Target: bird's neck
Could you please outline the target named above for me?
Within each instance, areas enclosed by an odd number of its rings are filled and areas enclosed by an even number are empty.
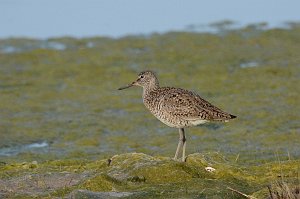
[[[159,89],[159,84],[157,80],[156,82],[154,82],[144,87],[143,88],[143,97],[144,97],[149,94],[149,93],[158,89]]]

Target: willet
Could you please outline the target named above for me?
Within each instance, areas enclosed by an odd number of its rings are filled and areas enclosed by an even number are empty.
[[[174,160],[177,160],[180,149],[182,149],[182,161],[185,161],[186,138],[184,129],[185,127],[196,126],[207,122],[214,121],[226,122],[237,117],[225,112],[203,99],[198,94],[184,89],[171,87],[160,87],[158,79],[152,71],[144,71],[139,74],[137,80],[126,86],[119,88],[118,90],[125,89],[134,86],[139,86],[143,88],[143,95],[142,93],[143,102],[147,109],[158,119],[165,124],[171,127],[178,128],[179,130],[179,141],[174,158]]]

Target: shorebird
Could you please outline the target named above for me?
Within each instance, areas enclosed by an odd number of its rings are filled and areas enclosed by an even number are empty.
[[[186,139],[184,128],[187,127],[196,126],[207,122],[216,121],[226,122],[237,117],[233,115],[223,111],[202,98],[196,93],[181,88],[167,87],[160,87],[159,82],[154,72],[150,71],[144,71],[139,74],[136,80],[126,86],[120,88],[117,90],[122,90],[134,86],[139,86],[143,88],[142,100],[145,106],[155,117],[165,124],[170,127],[179,128],[179,142],[173,159],[177,161],[179,152],[182,148],[182,154],[181,159],[184,163],[186,159],[185,155]]]

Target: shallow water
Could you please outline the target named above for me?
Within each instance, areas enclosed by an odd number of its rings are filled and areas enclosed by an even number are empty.
[[[15,156],[22,152],[27,151],[33,152],[36,153],[47,153],[47,150],[44,149],[50,145],[46,142],[44,141],[42,142],[34,143],[20,146],[10,147],[1,148],[0,151],[0,156]]]
[[[62,38],[48,40],[51,48],[44,48],[45,40],[0,40],[0,49],[6,49],[2,46],[24,46],[40,46],[23,51],[0,54],[0,127],[0,155],[1,161],[47,160],[51,159],[76,158],[98,159],[116,154],[136,151],[154,155],[173,156],[177,145],[178,137],[177,129],[170,128],[160,123],[144,108],[141,98],[141,88],[132,88],[117,92],[117,88],[132,82],[140,71],[150,69],[157,72],[161,85],[181,87],[197,92],[204,98],[226,111],[238,116],[237,120],[227,123],[207,124],[197,127],[187,129],[187,153],[218,151],[242,163],[251,164],[278,159],[296,159],[300,157],[299,91],[300,67],[299,53],[300,30],[296,27],[289,30],[263,30],[247,38],[243,36],[246,30],[242,29],[221,36],[212,34],[194,33],[171,33],[146,37],[127,37],[119,39],[99,38],[88,38],[84,39]],[[55,44],[61,44],[65,49],[56,49]],[[35,143],[44,147],[32,147]]]

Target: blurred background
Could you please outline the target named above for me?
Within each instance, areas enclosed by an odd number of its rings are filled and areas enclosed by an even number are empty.
[[[161,123],[146,110],[141,100],[142,88],[134,88],[117,92],[117,88],[133,81],[140,71],[147,69],[157,72],[161,85],[181,87],[197,92],[204,98],[226,111],[238,116],[237,120],[225,124],[221,123],[207,124],[187,130],[187,153],[217,151],[244,164],[252,164],[278,159],[295,159],[300,157],[300,109],[300,24],[299,1],[295,0],[261,1],[257,0],[247,1],[230,0],[226,1],[199,1],[195,0],[179,1],[142,1],[138,0],[122,1],[98,1],[94,0],[80,1],[0,0],[0,160],[8,162],[72,158],[98,159],[121,153],[142,152],[153,155],[173,156],[177,145],[178,135],[177,129],[170,128]]]
[[[153,33],[165,33],[171,31],[184,31],[188,30],[207,31],[213,31],[214,28],[210,26],[217,22],[226,20],[236,22],[232,25],[239,27],[254,23],[266,22],[269,27],[285,27],[287,21],[300,21],[299,10],[300,3],[296,0],[278,0],[274,1],[268,0],[262,2],[258,0],[246,1],[230,0],[226,2],[220,2],[216,0],[208,1],[186,0],[188,1],[170,0],[162,1],[156,0],[150,1],[130,0],[126,1],[118,0],[111,1],[103,0],[98,1],[96,0],[78,1],[66,0],[61,1],[57,0],[50,1],[44,0],[40,1],[36,0],[1,0],[0,5],[0,21],[1,27],[0,38],[17,37],[26,37],[44,39],[55,37],[69,36],[78,38],[96,36],[121,37],[127,35],[149,35]]]

